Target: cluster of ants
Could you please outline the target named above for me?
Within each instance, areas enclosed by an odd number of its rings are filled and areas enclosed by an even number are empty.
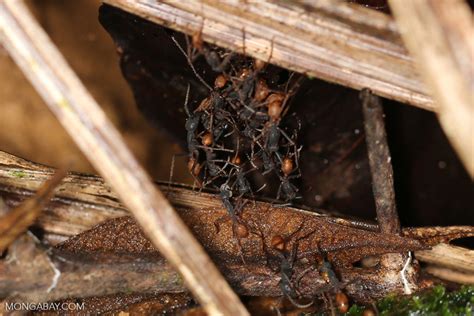
[[[327,259],[325,252],[318,247],[317,254],[313,251],[298,254],[298,249],[299,241],[304,239],[315,233],[315,230],[298,237],[296,235],[303,229],[304,221],[299,228],[286,237],[278,235],[273,236],[270,243],[271,249],[276,253],[279,260],[279,270],[281,275],[280,288],[283,294],[289,301],[294,306],[301,309],[305,309],[313,305],[314,301],[312,298],[307,304],[302,304],[296,301],[296,298],[300,296],[298,289],[299,283],[303,275],[312,270],[316,270],[319,276],[326,284],[318,292],[321,296],[327,308],[331,310],[331,314],[335,316],[335,308],[341,313],[346,313],[349,308],[349,300],[346,294],[342,290],[348,283],[340,281],[333,269],[331,264]],[[305,260],[299,261],[312,262],[297,276],[294,270],[295,265],[298,261],[298,257]],[[331,297],[327,297],[328,292],[335,292],[334,303]],[[277,315],[282,315],[276,307]],[[290,239],[294,239],[293,240],[290,247]]]
[[[290,90],[291,75],[287,80],[284,89],[271,89],[263,75],[268,64],[260,60],[253,60],[238,58],[231,52],[220,52],[205,45],[199,34],[192,37],[192,43],[186,36],[187,50],[186,52],[173,36],[172,39],[183,54],[198,80],[209,90],[209,95],[201,101],[195,109],[189,109],[189,85],[184,106],[187,117],[185,127],[187,135],[188,169],[197,184],[201,187],[212,187],[218,189],[221,200],[232,222],[232,231],[238,239],[247,237],[249,233],[246,225],[240,223],[239,214],[245,204],[243,196],[252,196],[266,187],[265,179],[260,185],[260,189],[253,191],[250,173],[258,173],[261,179],[270,174],[277,177],[280,182],[275,200],[283,200],[286,205],[299,198],[297,186],[290,181],[301,176],[299,165],[299,154],[302,148],[297,146],[297,137],[301,126],[295,115],[296,127],[283,126],[280,124],[289,110],[288,102],[298,85],[297,81]],[[299,304],[293,299],[298,296],[292,283],[293,271],[297,247],[290,251],[286,250],[286,242],[280,235],[271,239],[271,248],[279,254],[281,279],[280,287],[284,295],[296,306],[302,308],[311,306]],[[197,72],[193,64],[194,60],[202,55],[213,71],[218,72],[212,87]],[[331,287],[340,288],[340,283],[328,262],[323,260],[320,265],[321,275]],[[342,309],[347,308],[347,297],[340,291],[336,298]]]
[[[195,75],[209,91],[209,95],[193,110],[188,107],[189,85],[184,106],[187,117],[185,125],[187,134],[188,170],[200,187],[212,187],[218,189],[224,206],[235,223],[238,212],[243,207],[242,196],[252,196],[266,187],[265,181],[256,191],[252,187],[249,174],[257,171],[263,180],[268,174],[276,175],[280,182],[276,199],[289,203],[298,197],[298,188],[290,180],[301,177],[298,161],[301,148],[297,146],[297,135],[300,128],[299,120],[295,117],[297,127],[289,129],[279,126],[288,109],[288,101],[294,90],[288,91],[292,76],[288,79],[284,91],[270,88],[262,75],[267,63],[260,60],[251,61],[244,59],[233,60],[234,54],[229,52],[222,54],[207,47],[198,36],[194,36],[191,45],[188,40],[188,49],[187,53],[173,37],[173,40],[186,58]],[[198,74],[193,65],[193,60],[202,54],[210,67],[218,73],[212,87]]]

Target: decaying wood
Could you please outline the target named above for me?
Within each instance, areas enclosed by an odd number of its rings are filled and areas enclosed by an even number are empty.
[[[65,172],[60,170],[53,177],[40,187],[38,191],[33,198],[28,199],[12,210],[6,210],[5,213],[0,216],[0,254],[14,241],[22,234],[26,232],[30,226],[34,224],[42,211],[46,203],[48,203],[53,194],[56,187],[65,176]]]
[[[467,3],[463,0],[449,1],[425,0],[416,1],[390,0],[390,6],[402,31],[402,36],[412,54],[417,60],[422,77],[429,88],[437,104],[438,117],[444,131],[463,162],[470,176],[474,179],[474,148],[472,140],[474,133],[474,36],[474,25],[471,11]]]
[[[214,224],[227,214],[216,194],[194,191],[188,188],[163,185],[162,189],[195,235],[199,239],[232,284],[240,293],[244,292],[246,281],[255,280],[266,286],[261,287],[254,285],[248,294],[269,295],[280,295],[278,284],[280,276],[275,267],[279,264],[271,250],[271,238],[276,235],[287,236],[300,229],[296,236],[308,236],[299,241],[298,256],[325,254],[331,259],[337,272],[348,282],[359,284],[369,275],[377,275],[372,271],[365,272],[358,269],[352,269],[349,264],[371,255],[378,255],[389,252],[400,252],[415,251],[452,239],[474,235],[474,227],[414,228],[402,230],[402,234],[408,237],[379,233],[377,225],[332,216],[323,212],[310,212],[294,208],[274,207],[269,203],[249,201],[243,211],[242,222],[247,224],[250,232],[248,237],[240,239],[240,248],[229,222],[221,224],[218,232]],[[125,231],[134,225],[130,220],[119,218],[129,214],[105,182],[100,177],[75,174],[69,174],[58,188],[56,195],[44,210],[37,224],[44,232],[46,237],[60,236],[63,240],[83,231],[83,234],[66,241],[70,245],[67,251],[80,251],[88,253],[101,250],[106,253],[122,250],[127,253],[133,253],[133,249],[141,249],[138,255],[156,253],[149,242],[143,237],[136,248],[130,248],[130,239],[138,235],[139,230],[119,236],[121,231]],[[55,170],[0,152],[0,195],[11,208],[30,196]],[[315,271],[302,276],[300,292],[310,297],[328,286]],[[394,289],[389,285],[382,289],[378,286],[383,280],[376,284],[370,284],[362,290],[356,287],[348,288],[350,294],[364,299],[382,296]],[[94,226],[111,218],[116,218],[88,231]],[[303,271],[308,265],[297,266],[295,271]],[[262,249],[263,244],[270,251],[268,257]],[[79,242],[92,239],[93,243]],[[289,247],[293,245],[294,240],[289,240]],[[267,266],[267,258],[272,263]],[[237,271],[234,275],[228,271]],[[102,245],[96,249],[96,244]],[[245,264],[241,261],[243,256]]]
[[[61,54],[28,10],[22,1],[12,0],[0,1],[0,41],[42,97],[63,126],[93,165],[111,185],[136,218],[145,232],[166,258],[183,276],[191,291],[210,314],[241,315],[248,315],[247,311],[210,259],[163,195],[152,183],[149,177],[130,152],[119,133],[67,63]]]
[[[266,61],[285,68],[357,89],[369,87],[379,95],[430,110],[436,109],[418,76],[411,60],[402,44],[393,19],[387,15],[359,6],[334,0],[312,1],[248,1],[230,0],[224,1],[202,0],[179,1],[169,0],[162,1],[148,0],[105,0],[104,2],[154,22],[190,35],[201,33],[204,40],[222,47]]]

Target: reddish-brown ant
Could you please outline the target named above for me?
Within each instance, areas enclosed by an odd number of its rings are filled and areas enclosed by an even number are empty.
[[[286,242],[282,236],[278,235],[274,236],[273,236],[271,240],[271,247],[276,250],[281,251],[285,251],[286,249]]]
[[[268,86],[264,80],[263,79],[259,79],[256,84],[255,89],[254,99],[258,102],[262,102],[266,99],[270,92],[270,90]]]
[[[307,234],[298,238],[293,242],[292,249],[288,251],[288,240],[292,238],[296,234],[300,232],[303,228],[304,222],[295,231],[285,238],[280,235],[273,236],[271,240],[271,246],[276,252],[281,261],[280,262],[280,276],[281,274],[280,287],[283,295],[288,298],[293,305],[299,308],[306,308],[312,305],[313,301],[303,305],[295,301],[296,296],[298,296],[297,292],[292,283],[293,271],[293,266],[297,258],[298,245],[300,240],[307,237],[314,232]]]
[[[208,132],[209,133],[204,134],[204,136],[202,138],[202,143],[203,145],[208,147],[212,145],[213,143],[213,136],[212,134]]]
[[[216,77],[214,84],[215,87],[220,89],[224,87],[225,87],[226,83],[227,85],[228,80],[225,75],[221,74]]]
[[[372,308],[368,307],[366,308],[365,308],[362,314],[362,316],[376,316],[376,312]]]
[[[236,164],[234,165],[239,165],[241,164],[241,160],[240,156],[237,155],[233,157],[231,161],[231,163]]]
[[[280,176],[281,183],[277,193],[277,199],[279,199],[281,193],[283,196],[285,201],[290,201],[298,197],[297,196],[298,188],[289,181],[289,180],[301,177],[301,176],[298,164],[299,156],[299,152],[302,148],[298,149],[295,148],[295,152],[293,153],[294,159],[292,159],[288,154],[281,162],[281,170],[282,176]]]
[[[198,53],[203,55],[209,65],[214,71],[219,72],[223,72],[227,67],[234,54],[235,53],[229,53],[226,57],[222,58],[215,50],[209,49],[202,39],[202,31],[204,26],[204,22],[203,20],[200,30],[191,37],[191,42],[192,46]],[[192,54],[188,48],[188,54],[193,56],[193,60],[199,56],[193,52]],[[187,40],[188,44],[190,42]]]
[[[347,295],[342,292],[338,292],[335,297],[336,306],[340,313],[345,313],[348,311],[349,307],[349,301]]]

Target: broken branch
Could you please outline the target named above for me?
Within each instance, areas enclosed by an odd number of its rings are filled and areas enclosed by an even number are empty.
[[[12,210],[7,210],[3,216],[0,216],[0,254],[17,238],[22,234],[26,232],[29,227],[36,221],[44,207],[49,201],[56,187],[65,176],[65,171],[60,170],[49,180],[40,187],[34,197],[28,199]]]

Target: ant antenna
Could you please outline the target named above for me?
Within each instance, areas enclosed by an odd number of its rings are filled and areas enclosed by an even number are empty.
[[[190,66],[194,74],[202,84],[206,87],[211,91],[213,91],[213,90],[204,80],[197,72],[189,57],[182,47],[175,38],[174,36],[171,36],[171,38],[175,44],[181,52],[185,57],[189,66]]]
[[[190,89],[190,85],[188,82],[187,89],[185,98],[184,107],[185,111],[188,117],[192,116],[191,115],[191,114],[188,107],[189,95]]]
[[[290,90],[288,92],[289,85],[295,73],[293,71],[290,75],[285,87],[286,94],[285,98],[283,102],[281,113],[281,117],[284,117],[287,113],[289,109],[289,99],[294,95],[295,91],[295,90],[299,88],[303,77],[299,77],[296,81],[292,86]]]

